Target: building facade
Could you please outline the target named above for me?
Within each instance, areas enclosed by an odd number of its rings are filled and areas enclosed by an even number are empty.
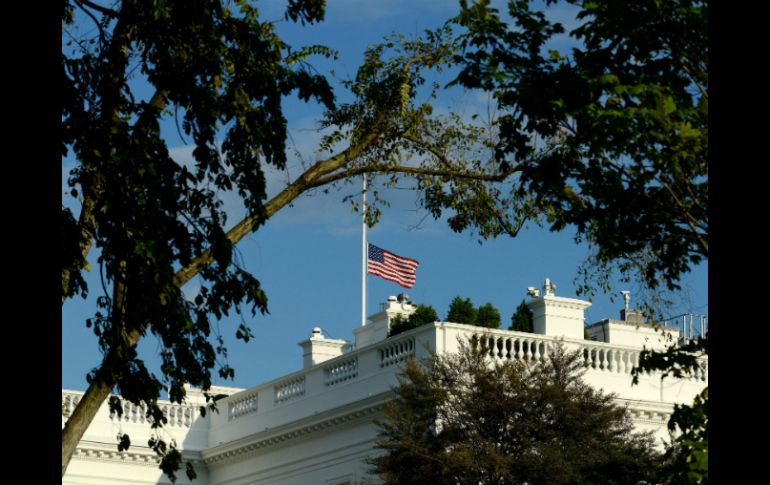
[[[675,403],[690,403],[708,383],[708,360],[704,357],[700,372],[687,379],[661,378],[660,374],[641,375],[637,385],[631,385],[631,369],[636,365],[643,347],[661,349],[682,341],[683,335],[673,328],[664,333],[642,323],[639,314],[624,308],[620,320],[605,320],[585,327],[583,314],[590,302],[555,296],[555,286],[546,280],[542,296],[535,289],[528,304],[534,315],[534,333],[496,330],[448,322],[437,322],[388,338],[389,323],[397,314],[409,315],[416,307],[404,297],[390,297],[380,312],[371,316],[367,325],[354,330],[355,343],[325,338],[319,328],[299,344],[303,352],[302,370],[248,389],[217,387],[211,392],[229,395],[218,403],[219,412],[200,417],[198,407],[205,401],[200,394],[190,390],[187,404],[163,403],[169,422],[161,436],[176,443],[185,458],[192,461],[198,474],[195,484],[239,485],[252,484],[312,485],[337,485],[358,483],[370,478],[365,460],[373,454],[377,430],[372,421],[381,415],[384,402],[392,396],[400,363],[408,357],[421,358],[430,352],[447,353],[456,352],[460,341],[475,337],[487,342],[492,359],[543,359],[558,341],[568,348],[581,349],[587,368],[585,379],[590,385],[615,394],[617,403],[628,408],[638,430],[652,430],[661,444],[668,436],[666,425]],[[123,417],[111,416],[105,403],[79,444],[62,482],[66,484],[144,484],[171,483],[158,468],[154,453],[143,445],[151,436],[141,407],[125,403]],[[62,427],[83,392],[62,391]],[[117,433],[129,433],[133,444],[127,452],[117,452]],[[176,483],[189,483],[183,473]]]

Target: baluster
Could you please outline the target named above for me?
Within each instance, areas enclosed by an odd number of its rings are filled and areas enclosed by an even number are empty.
[[[495,355],[499,358],[502,358],[504,354],[503,353],[504,344],[502,339],[500,338],[496,338],[496,346],[498,350],[497,355]]]
[[[522,345],[521,340],[520,338],[516,338],[514,342],[516,351],[515,356],[516,360],[520,360],[522,356]]]
[[[542,357],[543,361],[546,361],[548,358],[548,344],[547,342],[543,342],[542,347]]]
[[[534,342],[534,359],[539,361],[540,359],[540,351],[539,353],[540,342]]]
[[[510,338],[506,338],[505,341],[505,350],[506,348],[505,357],[507,359],[511,359],[511,356],[512,342]]]

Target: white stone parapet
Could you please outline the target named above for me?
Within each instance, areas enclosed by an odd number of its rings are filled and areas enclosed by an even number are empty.
[[[432,352],[442,355],[456,352],[461,342],[475,338],[484,343],[493,360],[544,360],[561,341],[567,350],[579,350],[586,365],[585,382],[596,389],[615,394],[615,403],[628,408],[637,429],[651,431],[660,439],[668,438],[666,423],[676,403],[690,403],[708,384],[708,357],[701,359],[702,367],[697,374],[684,379],[662,378],[660,373],[641,374],[638,385],[632,385],[631,370],[637,363],[642,348],[574,338],[492,329],[447,322],[435,322],[368,345],[258,386],[233,393],[218,402],[219,413],[207,413],[205,419],[200,416],[198,400],[182,405],[160,402],[170,420],[161,432],[184,449],[184,456],[198,463],[195,468],[202,472],[202,483],[230,483],[238,477],[253,477],[232,483],[283,483],[272,478],[280,470],[284,477],[295,476],[291,464],[302,458],[313,464],[319,477],[331,474],[328,463],[338,463],[340,474],[363,469],[376,439],[376,430],[371,420],[379,416],[386,400],[393,397],[392,387],[399,385],[397,377],[406,358],[422,359]],[[111,456],[115,462],[128,455],[103,451],[116,448],[118,432],[130,433],[132,443],[146,443],[152,431],[142,419],[142,408],[130,404],[120,419],[111,415],[105,403],[78,447],[75,459],[89,460],[96,456]],[[62,394],[62,426],[84,393],[64,390]],[[145,447],[132,445],[130,459],[137,463],[153,464],[152,452]],[[74,475],[96,477],[100,473],[78,461],[72,466]],[[306,473],[285,483],[322,483]],[[159,475],[150,475],[136,483],[159,483]]]

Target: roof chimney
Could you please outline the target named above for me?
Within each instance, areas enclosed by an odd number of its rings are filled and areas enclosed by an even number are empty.
[[[350,347],[350,343],[341,339],[328,339],[324,337],[320,327],[314,327],[310,338],[302,341],[297,344],[303,348],[303,368],[307,368],[344,354]]]
[[[543,286],[543,296],[539,296],[539,292],[533,287],[528,287],[528,292],[533,298],[525,304],[533,311],[533,327],[534,333],[545,335],[577,339],[584,339],[584,310],[591,306],[591,302],[575,299],[555,296],[556,285],[547,277]]]

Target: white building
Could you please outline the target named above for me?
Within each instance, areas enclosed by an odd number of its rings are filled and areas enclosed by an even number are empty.
[[[441,354],[458,350],[458,341],[475,335],[488,340],[496,359],[543,358],[557,339],[569,347],[582,349],[588,369],[584,379],[592,385],[617,395],[617,403],[628,407],[638,429],[654,431],[659,439],[668,439],[666,424],[675,403],[690,403],[708,383],[707,358],[699,375],[686,379],[661,378],[660,374],[641,375],[638,385],[632,387],[630,373],[643,347],[660,349],[680,339],[679,331],[671,330],[667,337],[638,321],[638,314],[624,309],[619,320],[606,320],[584,327],[584,311],[591,303],[555,295],[555,286],[546,281],[542,296],[531,287],[529,306],[534,312],[534,333],[494,330],[448,322],[435,322],[387,339],[390,320],[396,315],[414,312],[414,305],[403,298],[390,297],[382,311],[370,317],[368,325],[355,329],[355,347],[343,340],[327,339],[315,328],[311,337],[299,343],[303,350],[303,370],[248,389],[216,388],[211,391],[230,395],[219,403],[219,413],[200,418],[198,410],[203,397],[191,392],[189,405],[165,404],[169,422],[163,432],[166,439],[174,439],[186,458],[194,462],[198,477],[194,483],[238,485],[247,484],[335,485],[356,483],[368,476],[365,459],[373,454],[377,431],[371,420],[380,415],[384,401],[391,397],[400,363],[408,356],[419,358],[428,354],[425,346]],[[143,484],[170,483],[157,466],[154,453],[144,446],[151,433],[140,408],[126,403],[123,418],[111,417],[106,402],[79,444],[62,482],[66,484]],[[62,426],[83,392],[62,391],[63,409]],[[119,432],[129,433],[132,443],[128,452],[118,453],[116,438]],[[189,483],[181,472],[177,483]],[[584,328],[590,339],[584,339]]]

